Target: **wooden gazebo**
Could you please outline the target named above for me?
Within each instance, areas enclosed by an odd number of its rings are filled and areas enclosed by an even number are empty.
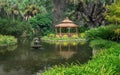
[[[70,21],[68,17],[65,17],[67,18],[60,23],[61,24],[55,25],[56,29],[56,35],[63,36],[64,35],[68,35],[70,37],[72,35],[77,35],[78,37],[78,25],[74,24],[71,20]],[[66,33],[62,33],[62,29],[65,28],[67,29],[67,32]],[[76,31],[73,33],[72,34],[71,30],[73,27]],[[59,32],[58,33],[58,31],[59,31]]]

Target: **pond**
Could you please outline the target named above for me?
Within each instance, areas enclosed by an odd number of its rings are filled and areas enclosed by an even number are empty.
[[[91,59],[92,54],[92,50],[88,45],[86,42],[69,42],[71,43],[64,42],[48,43],[41,41],[42,48],[40,49],[35,49],[31,48],[31,41],[29,40],[20,40],[18,44],[12,47],[7,47],[0,48],[0,75],[34,75],[38,72],[42,72],[51,67],[55,65],[70,63],[73,63],[78,62],[82,64],[87,62],[87,61]]]

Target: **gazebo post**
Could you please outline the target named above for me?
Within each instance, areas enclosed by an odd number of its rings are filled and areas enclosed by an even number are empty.
[[[60,38],[61,36],[61,26],[60,28]]]
[[[57,34],[57,28],[55,30],[56,32],[56,36]]]
[[[76,26],[76,33],[78,36],[78,28]]]
[[[68,29],[68,36],[70,36],[70,26]]]
[[[59,36],[62,37],[62,33],[61,29],[64,28],[68,28],[67,36],[68,35],[69,36],[73,35],[71,33],[71,28],[75,28],[76,30],[75,34],[78,34],[78,28],[77,30],[78,26],[77,25],[72,22],[72,21],[68,19],[68,16],[66,19],[62,21],[63,22],[59,24],[54,27],[59,28],[58,31],[59,29]],[[57,33],[58,33],[58,32],[57,31]]]

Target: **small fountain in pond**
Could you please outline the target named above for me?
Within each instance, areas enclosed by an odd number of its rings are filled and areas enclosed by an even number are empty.
[[[32,46],[32,48],[39,49],[41,48],[39,37],[38,39],[37,37],[33,39],[33,43],[34,42]]]

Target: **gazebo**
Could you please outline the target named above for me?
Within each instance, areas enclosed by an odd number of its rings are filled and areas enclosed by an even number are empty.
[[[55,25],[56,31],[56,35],[63,36],[64,35],[68,35],[70,37],[72,35],[77,35],[78,37],[78,25],[74,24],[71,20],[70,21],[68,17],[65,17],[67,18],[60,23],[61,24]],[[63,28],[67,29],[67,32],[63,33],[62,34],[62,29],[65,29]],[[75,28],[73,29],[75,29],[75,32],[73,33],[72,34],[71,29]],[[58,31],[59,31],[59,32],[58,33]]]

